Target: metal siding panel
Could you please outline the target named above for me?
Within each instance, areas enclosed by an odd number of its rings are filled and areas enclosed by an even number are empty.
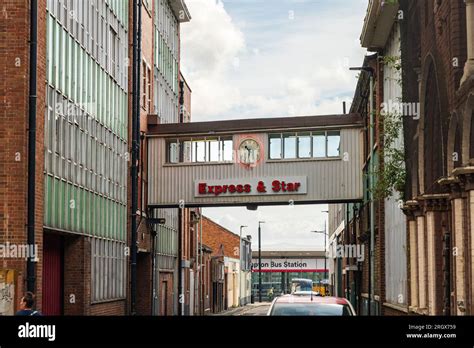
[[[386,259],[385,263],[386,271],[386,297],[388,302],[396,304],[407,304],[407,262],[406,247],[406,217],[398,206],[398,199],[392,198],[399,196],[394,192],[394,197],[385,200],[385,241]],[[401,87],[398,81],[399,77],[399,72],[391,66],[384,65],[384,103],[396,103],[401,102],[402,92]],[[387,48],[387,56],[400,57],[399,25],[395,23]],[[403,134],[402,133],[395,143],[395,147],[402,148],[403,144]]]
[[[307,200],[315,200],[358,199],[362,198],[362,178],[360,156],[360,129],[341,129],[341,154],[347,151],[349,155],[349,161],[337,160],[305,161],[263,163],[249,171],[238,164],[172,166],[164,167],[165,160],[164,139],[156,138],[149,138],[149,161],[151,169],[149,173],[149,204],[177,204],[181,198],[187,203],[246,203],[255,201],[255,197],[244,197],[194,198],[194,180],[204,179],[208,180],[226,178],[232,179],[256,177],[264,177],[308,175],[308,191]],[[283,200],[302,201],[302,195],[287,195]],[[276,199],[271,196],[261,196],[257,199],[262,202],[271,202]]]

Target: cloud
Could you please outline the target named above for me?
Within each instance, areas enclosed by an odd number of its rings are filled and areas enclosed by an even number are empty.
[[[216,114],[229,109],[240,99],[238,88],[228,83],[225,79],[228,73],[238,62],[238,55],[245,50],[245,43],[243,34],[234,23],[221,2],[213,0],[194,0],[187,3],[192,16],[192,21],[182,26],[182,57],[183,71],[193,91],[193,111],[195,115]]]
[[[259,207],[257,211],[249,211],[242,207],[208,208],[203,208],[203,214],[235,233],[239,234],[240,230],[240,226],[245,225],[249,227],[243,229],[242,236],[251,235],[252,237],[253,250],[257,250],[258,246],[258,221],[266,221],[262,226],[262,232],[261,233],[263,250],[323,250],[324,244],[324,238],[322,234],[315,234],[310,232],[311,230],[324,230],[324,222],[328,215],[320,211],[327,209],[327,205],[308,205],[306,206],[271,206]]]
[[[291,0],[191,0],[186,2],[192,16],[192,21],[181,26],[182,70],[192,90],[192,121],[342,113],[342,102],[347,101],[348,111],[356,84],[356,73],[348,71],[350,66],[360,66],[366,52],[360,47],[359,36],[365,14],[366,0],[329,0],[325,1]],[[327,205],[313,205],[292,207],[287,206],[261,207],[256,211],[248,211],[244,208],[204,208],[204,214],[238,234],[241,225],[249,225],[242,233],[253,237],[253,250],[257,249],[257,228],[259,220],[266,221],[262,231],[262,248],[282,250],[322,250],[325,238],[309,231],[323,228],[327,215],[319,211],[327,209]]]
[[[361,27],[364,9],[353,10],[362,2],[349,6],[345,3],[336,2],[333,8],[312,2],[291,2],[285,7],[281,1],[272,6],[273,1],[245,2],[241,4],[211,0],[192,0],[188,5],[193,17],[192,22],[182,25],[182,64],[185,75],[192,88],[193,121],[258,117],[270,117],[300,115],[310,115],[342,112],[342,99],[351,99],[356,82],[355,73],[348,70],[350,65],[359,65],[364,57],[358,41],[358,33],[353,30]],[[294,19],[288,18],[288,8],[292,8]],[[232,18],[229,11],[235,11],[237,19]]]

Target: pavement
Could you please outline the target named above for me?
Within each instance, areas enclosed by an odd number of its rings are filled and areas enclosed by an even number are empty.
[[[268,310],[271,304],[270,302],[258,302],[246,305],[241,307],[232,308],[220,313],[214,315],[223,316],[266,316]]]

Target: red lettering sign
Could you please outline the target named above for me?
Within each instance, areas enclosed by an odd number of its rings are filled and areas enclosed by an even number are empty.
[[[249,184],[238,184],[216,185],[208,185],[205,183],[198,183],[198,195],[212,195],[217,196],[228,193],[233,194],[250,193],[252,190],[252,186]],[[274,180],[272,183],[272,190],[274,193],[285,192],[297,192],[301,186],[301,182],[294,182],[288,183],[284,181]],[[256,192],[264,194],[267,193],[265,183],[264,181],[259,181],[256,188]]]

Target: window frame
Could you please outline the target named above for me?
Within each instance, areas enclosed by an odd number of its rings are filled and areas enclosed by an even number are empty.
[[[288,131],[276,133],[267,133],[267,143],[268,149],[267,160],[271,162],[286,161],[322,160],[335,159],[341,159],[341,129],[336,129],[332,130],[310,130],[298,132],[292,132]],[[286,157],[285,152],[285,136],[295,136],[295,157]],[[331,135],[330,133],[338,134],[339,144],[338,148],[339,152],[337,155],[329,155],[329,144],[328,139]],[[310,140],[310,157],[304,157],[300,155],[300,138],[309,136]],[[314,138],[319,135],[324,135],[324,156],[315,156],[315,142]],[[273,158],[271,148],[272,139],[280,139],[280,149],[281,153],[279,158]]]

